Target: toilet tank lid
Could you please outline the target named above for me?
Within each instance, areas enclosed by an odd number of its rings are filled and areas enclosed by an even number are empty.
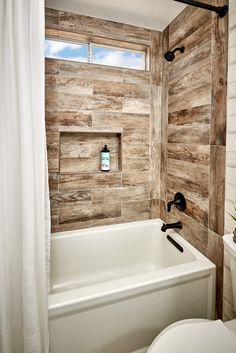
[[[236,339],[232,334],[220,320],[215,321],[194,323],[189,323],[185,325],[176,326],[169,330],[158,338],[158,336],[149,349],[147,353],[181,353],[185,352],[192,353],[210,353],[208,352],[220,353],[224,352],[231,353],[235,353]]]

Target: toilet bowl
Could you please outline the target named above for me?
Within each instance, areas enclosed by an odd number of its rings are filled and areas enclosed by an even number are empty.
[[[236,319],[231,321],[225,322],[218,320],[213,321],[201,319],[190,319],[177,322],[169,326],[158,335],[146,353],[217,353],[236,353]],[[236,243],[233,242],[233,235],[231,234],[223,237],[225,247],[229,253],[231,273],[233,286],[234,306],[236,312]]]
[[[229,322],[229,327],[220,320],[213,321],[205,320],[193,320],[188,320],[180,321],[170,326],[158,335],[150,347],[147,353],[190,353],[236,353],[236,320]]]

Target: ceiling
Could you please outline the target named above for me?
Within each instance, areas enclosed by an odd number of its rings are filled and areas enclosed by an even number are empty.
[[[168,24],[184,9],[185,5],[179,3],[173,0],[46,0],[46,6],[51,8],[64,10],[100,18],[147,28],[161,31],[165,29]]]

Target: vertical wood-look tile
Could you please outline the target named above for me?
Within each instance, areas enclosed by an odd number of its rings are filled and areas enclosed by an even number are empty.
[[[225,152],[225,147],[221,146],[211,146],[210,159],[210,168],[209,191],[209,228],[216,233],[220,235],[224,235],[224,221],[225,199],[225,156],[226,150]]]

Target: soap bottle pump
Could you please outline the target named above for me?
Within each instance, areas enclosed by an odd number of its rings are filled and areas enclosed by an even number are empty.
[[[104,145],[104,147],[101,151],[101,171],[107,172],[110,171],[110,151],[107,147],[107,145]]]

